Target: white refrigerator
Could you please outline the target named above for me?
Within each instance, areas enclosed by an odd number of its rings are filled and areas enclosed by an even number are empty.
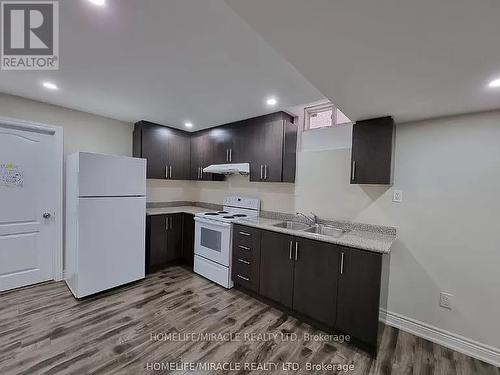
[[[84,297],[140,279],[145,278],[145,229],[146,207],[146,159],[81,152],[68,156],[66,167],[66,228],[65,251],[65,281],[76,298]]]

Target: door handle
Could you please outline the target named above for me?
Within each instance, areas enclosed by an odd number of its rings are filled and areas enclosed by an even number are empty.
[[[246,277],[242,276],[238,274],[237,277],[246,281],[250,281],[250,279]]]
[[[356,161],[352,161],[351,179],[353,182],[355,179],[356,165]]]
[[[169,230],[170,226],[170,218],[168,215],[166,218],[166,230]]]
[[[250,233],[240,231],[239,234],[242,235],[246,236],[250,236]]]
[[[263,177],[263,165],[261,165],[260,168],[260,178],[262,181]]]
[[[229,149],[226,149],[226,162],[229,162]]]
[[[264,180],[267,180],[267,170],[268,166],[266,165],[264,165]]]
[[[244,250],[249,251],[251,250],[249,247],[241,245],[238,245],[238,247]]]
[[[342,252],[341,255],[340,273],[341,276],[343,274],[344,266],[344,252]]]
[[[295,261],[299,260],[298,259],[298,250],[299,246],[298,242],[295,242]]]
[[[42,213],[44,214],[42,215],[44,219],[49,219],[51,216],[52,215],[48,212],[44,212],[46,213]]]
[[[292,253],[293,241],[291,240],[289,244],[289,260],[292,260]]]
[[[172,166],[169,166],[169,170],[170,178],[172,178]]]
[[[248,265],[250,265],[250,262],[247,261],[240,258],[236,259],[238,260],[238,262]]]
[[[165,169],[165,178],[168,179],[169,178],[168,173],[168,166],[166,166]]]
[[[229,161],[232,162],[232,149],[229,149]]]

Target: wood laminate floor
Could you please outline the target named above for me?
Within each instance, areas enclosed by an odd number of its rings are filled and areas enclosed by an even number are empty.
[[[93,374],[238,373],[361,374],[453,374],[468,375],[473,374],[500,375],[499,369],[394,328],[386,327],[377,361],[350,345],[327,341],[305,340],[303,336],[323,333],[234,289],[228,291],[181,267],[173,267],[149,276],[144,280],[80,301],[75,300],[64,283],[49,283],[0,294],[0,374]],[[308,370],[307,363],[351,365],[351,370],[329,368]],[[283,364],[289,362],[301,369],[284,371]],[[209,338],[195,336],[201,332],[219,335]],[[186,368],[200,364],[213,368]],[[175,363],[177,367],[168,369],[169,363]],[[219,368],[222,364],[232,367]],[[230,338],[234,341],[219,340]]]

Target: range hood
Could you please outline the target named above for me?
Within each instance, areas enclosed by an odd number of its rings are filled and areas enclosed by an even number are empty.
[[[207,167],[203,169],[203,173],[211,173],[227,175],[233,174],[237,174],[248,175],[250,171],[249,170],[249,163],[234,163],[232,164],[214,164]]]

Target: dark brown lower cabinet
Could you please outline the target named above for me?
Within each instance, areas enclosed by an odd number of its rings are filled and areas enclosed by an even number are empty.
[[[146,219],[146,252],[145,256],[146,262],[146,273],[150,273],[165,267],[172,262],[183,261],[192,265],[194,254],[194,222],[193,215],[186,219],[187,214],[179,213],[164,215],[148,215]]]
[[[310,317],[329,326],[334,326],[336,317],[337,297],[339,256],[340,251],[338,247],[328,243],[300,238],[294,238],[293,248],[294,268],[293,297],[293,310]]]
[[[183,214],[181,213],[173,214],[167,216],[168,225],[167,230],[167,257],[166,261],[169,262],[181,259],[182,255],[183,235]]]
[[[151,216],[147,216],[146,225],[146,273],[154,272],[156,270],[166,263],[167,255],[167,215],[153,215]]]
[[[292,307],[293,291],[293,237],[274,232],[262,231],[261,237],[260,284],[259,294],[284,306],[290,308]]]
[[[339,284],[337,302],[337,318],[335,326],[340,330],[349,334],[367,344],[373,344],[377,342],[379,309],[380,300],[382,265],[382,255],[361,250],[346,248],[342,248],[341,255],[341,259],[343,256],[343,265],[339,277]]]
[[[235,278],[235,272],[243,274],[245,269],[238,265],[238,272],[233,271],[233,280],[236,286],[258,293],[264,300],[282,307],[286,311],[306,320],[321,329],[334,332],[338,331],[350,335],[352,344],[356,345],[375,356],[382,330],[379,320],[379,310],[386,308],[387,296],[389,255],[350,248],[320,241],[291,236],[284,234],[237,225],[235,231],[245,233],[249,236],[239,238],[236,234],[233,243],[233,260],[237,257],[246,259],[240,247],[252,249],[253,253],[260,255],[260,263],[256,270],[260,273],[259,284],[242,282]],[[245,237],[258,239],[260,230],[260,242],[252,241],[243,242]],[[258,262],[254,255],[252,262]]]

